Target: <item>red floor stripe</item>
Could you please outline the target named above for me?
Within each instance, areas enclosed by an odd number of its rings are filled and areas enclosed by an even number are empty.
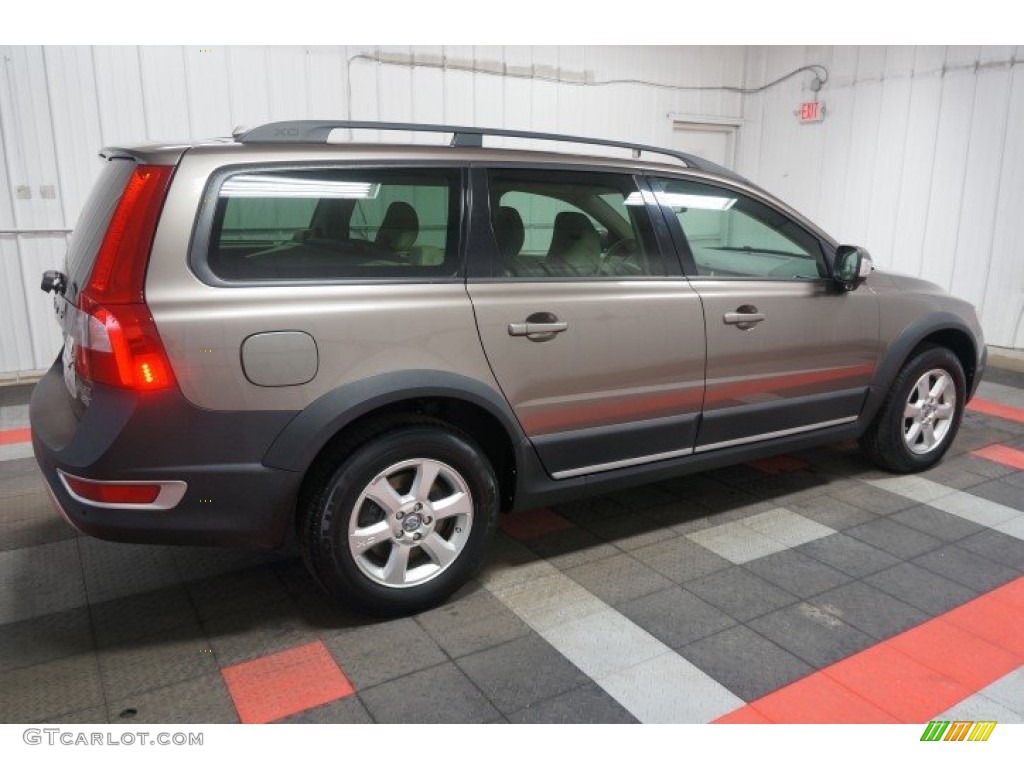
[[[242,723],[267,723],[351,695],[354,689],[321,641],[315,642],[225,668],[221,671]]]
[[[21,429],[0,430],[0,445],[4,445],[27,442],[31,441],[31,433],[29,428],[19,428]]]
[[[1024,451],[1014,449],[1004,445],[998,444],[993,444],[971,452],[973,455],[1011,467],[1020,470],[1024,470]]]
[[[1024,665],[1024,576],[931,620],[821,670],[761,698],[715,721],[721,723],[848,723],[923,722]]]
[[[970,410],[992,416],[1014,421],[1020,423],[1024,423],[1024,409],[978,398],[974,398],[966,407]]]
[[[549,533],[572,528],[573,524],[569,520],[546,508],[532,510],[502,515],[499,519],[499,526],[503,531],[517,540],[524,541],[538,538]]]

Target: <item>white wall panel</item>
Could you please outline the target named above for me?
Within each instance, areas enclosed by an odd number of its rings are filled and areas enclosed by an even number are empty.
[[[99,169],[95,151],[107,143],[227,135],[235,125],[308,117],[460,123],[574,133],[672,146],[672,118],[703,116],[743,119],[734,156],[738,169],[808,213],[840,238],[865,243],[883,264],[935,279],[980,305],[991,342],[1024,347],[1021,241],[1024,203],[1024,78],[1006,62],[1024,51],[1003,47],[750,47],[498,46],[62,47],[2,47],[0,106],[0,230],[71,228]],[[55,330],[47,297],[37,290],[38,271],[61,262],[66,239],[58,232],[51,235],[0,235],[0,298],[3,314],[13,318],[0,333],[0,376],[47,366],[55,351]],[[812,98],[809,73],[746,97],[716,86],[756,87],[808,62],[827,64],[832,74],[821,95],[829,107],[824,124],[801,126],[793,113],[800,101]],[[696,89],[665,89],[637,83],[597,84],[607,80],[644,80]],[[438,141],[436,136],[391,135],[394,141]],[[384,57],[395,65],[352,57],[361,54]],[[42,198],[40,188],[54,186],[55,197]],[[533,146],[530,142],[506,140],[495,144]],[[32,197],[16,196],[17,187],[28,187]],[[587,81],[585,86],[543,80]]]
[[[828,107],[823,124],[800,125],[792,110],[811,95],[805,89],[810,76],[746,98],[737,169],[807,213],[840,240],[866,245],[880,265],[927,278],[977,305],[982,316],[988,342],[1001,346],[1024,347],[1024,258],[1020,211],[1024,209],[1024,117],[1021,113],[1021,48],[962,46],[913,48],[896,46],[803,49],[794,47],[750,48],[747,57],[746,85],[761,83],[801,64],[827,64],[831,77],[819,96]]]

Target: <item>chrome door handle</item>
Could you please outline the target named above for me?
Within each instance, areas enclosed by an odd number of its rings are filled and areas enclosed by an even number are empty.
[[[558,334],[565,332],[568,328],[568,322],[560,321],[552,313],[535,313],[527,318],[525,322],[513,322],[508,325],[508,332],[511,337],[526,337],[532,341],[547,341],[552,339]]]
[[[726,312],[723,317],[724,323],[728,324],[735,325],[744,330],[752,327],[757,323],[764,321],[766,318],[764,314],[758,311],[756,307],[749,305],[744,305],[731,312]]]

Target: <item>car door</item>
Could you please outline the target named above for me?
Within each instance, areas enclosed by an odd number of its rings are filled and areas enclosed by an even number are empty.
[[[703,395],[705,346],[703,315],[699,298],[682,275],[670,245],[665,224],[640,180],[627,173],[514,168],[476,169],[473,173],[473,219],[468,287],[484,349],[497,381],[548,472],[560,479],[677,457],[692,452]]]
[[[877,297],[865,287],[853,292],[837,291],[821,240],[771,202],[728,185],[686,179],[652,178],[650,183],[677,241],[690,282],[703,302],[707,327],[707,373],[705,403],[695,450],[705,451],[834,426],[857,419],[876,364],[878,345]]]

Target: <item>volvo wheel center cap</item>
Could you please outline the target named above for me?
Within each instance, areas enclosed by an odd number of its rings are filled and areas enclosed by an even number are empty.
[[[403,528],[406,532],[413,532],[419,528],[422,525],[423,519],[421,515],[417,513],[411,513],[404,518],[401,523]]]

